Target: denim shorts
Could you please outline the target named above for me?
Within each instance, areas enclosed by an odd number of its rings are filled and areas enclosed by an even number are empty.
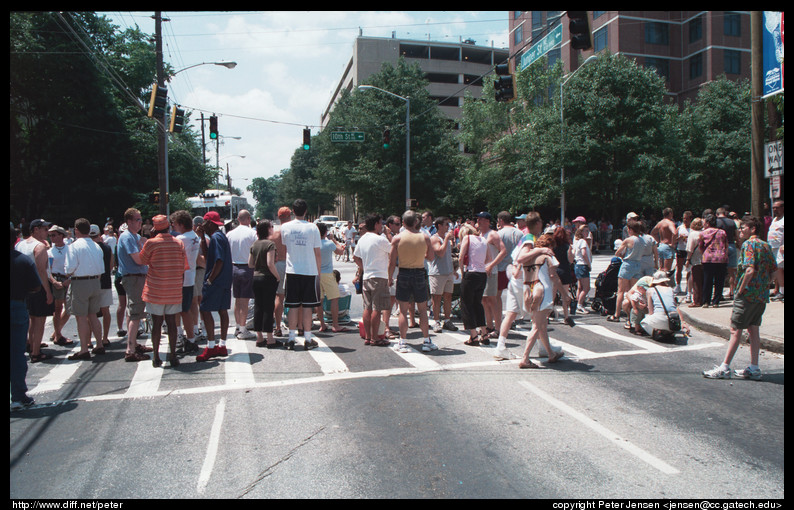
[[[727,246],[728,260],[727,264],[727,268],[734,268],[738,267],[738,254],[736,246],[734,243],[729,243]]]
[[[618,277],[629,280],[633,279],[637,279],[643,276],[642,270],[642,266],[641,261],[629,260],[624,259],[621,264],[619,272]]]
[[[574,269],[574,274],[577,279],[582,279],[590,277],[590,267],[584,264],[575,264]]]
[[[407,302],[426,302],[429,296],[426,270],[423,268],[412,269],[400,268],[397,279],[395,296],[398,301]]]

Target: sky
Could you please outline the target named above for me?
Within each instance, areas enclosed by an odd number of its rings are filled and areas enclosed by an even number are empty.
[[[352,54],[354,41],[360,31],[364,36],[396,38],[450,42],[472,39],[479,45],[508,48],[508,11],[315,11],[289,12],[213,11],[209,12],[163,11],[163,42],[164,60],[179,72],[168,85],[169,106],[175,103],[192,113],[191,124],[200,133],[200,116],[217,115],[221,141],[218,153],[220,166],[226,170],[227,163],[234,187],[244,190],[255,177],[272,177],[289,167],[292,154],[302,143],[303,128],[310,127],[313,135],[319,132],[320,118]],[[153,12],[104,12],[100,12],[122,29],[138,26],[144,33],[155,34]],[[208,120],[205,125],[208,161],[213,165],[216,159],[215,142],[210,143]],[[238,63],[233,69],[211,64],[187,68],[196,64],[229,61]],[[245,191],[244,195],[253,206],[252,193]]]

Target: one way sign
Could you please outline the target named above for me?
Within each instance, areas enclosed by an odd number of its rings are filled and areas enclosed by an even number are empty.
[[[765,144],[765,177],[768,178],[775,175],[782,175],[784,166],[783,161],[783,141],[777,141]]]

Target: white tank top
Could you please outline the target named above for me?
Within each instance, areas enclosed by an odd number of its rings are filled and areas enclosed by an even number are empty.
[[[485,238],[473,234],[468,236],[469,243],[468,252],[468,257],[467,270],[473,272],[478,272],[485,273],[485,262],[487,251],[487,244]]]

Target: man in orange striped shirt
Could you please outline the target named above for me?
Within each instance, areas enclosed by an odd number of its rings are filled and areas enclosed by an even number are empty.
[[[179,363],[175,353],[176,341],[176,314],[181,312],[182,298],[182,288],[184,273],[189,267],[183,244],[169,233],[170,225],[167,215],[158,215],[153,217],[153,234],[157,234],[145,243],[140,253],[141,262],[149,266],[142,296],[147,312],[151,314],[153,319],[152,329],[153,367],[159,367],[163,364],[159,357],[159,348],[163,318],[168,326],[168,338],[170,351],[169,362],[172,367],[176,367]]]

